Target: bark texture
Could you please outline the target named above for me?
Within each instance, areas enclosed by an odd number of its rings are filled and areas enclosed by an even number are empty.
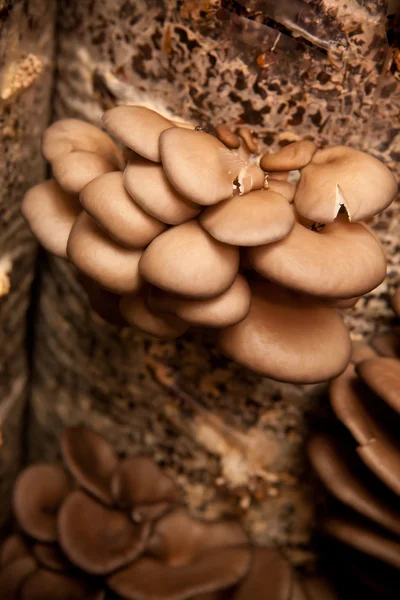
[[[189,510],[212,520],[227,514],[239,514],[256,543],[281,545],[294,563],[307,563],[313,555],[309,542],[313,523],[314,495],[304,451],[304,442],[315,417],[324,409],[323,386],[295,386],[278,384],[253,374],[218,354],[210,337],[193,330],[177,342],[161,342],[128,329],[122,331],[106,324],[93,314],[71,268],[63,261],[48,257],[43,267],[40,303],[36,333],[31,458],[56,457],[58,435],[63,426],[84,423],[102,432],[123,454],[151,454],[183,487]],[[98,123],[104,110],[118,103],[140,103],[197,123],[244,122],[255,128],[265,146],[276,148],[306,136],[321,145],[345,143],[367,150],[395,169],[400,155],[400,84],[393,75],[382,72],[386,53],[383,1],[365,0],[362,8],[356,0],[309,2],[305,21],[313,26],[303,33],[292,10],[298,2],[282,3],[283,15],[275,15],[278,30],[263,14],[263,2],[247,2],[249,10],[242,12],[244,2],[124,0],[60,0],[58,76],[55,101],[56,117],[74,116]],[[356,340],[369,334],[377,327],[386,327],[390,321],[385,284],[348,314],[348,321]],[[397,204],[375,226],[389,253],[391,282],[399,279]]]
[[[20,464],[23,421],[22,417],[27,394],[28,372],[27,349],[27,311],[30,301],[30,291],[35,269],[36,246],[20,214],[20,203],[25,191],[44,177],[45,166],[40,154],[40,139],[50,117],[50,99],[52,75],[53,35],[55,16],[53,0],[33,0],[19,1],[7,0],[0,3],[0,209],[1,216],[0,239],[0,422],[2,441],[0,452],[0,527],[8,516],[11,485]]]

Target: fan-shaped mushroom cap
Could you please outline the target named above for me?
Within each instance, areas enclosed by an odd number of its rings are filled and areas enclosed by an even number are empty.
[[[196,216],[200,212],[200,208],[185,198],[174,189],[170,183],[161,165],[152,163],[148,161],[135,161],[129,163],[124,172],[124,182],[126,189],[135,202],[145,211],[150,215],[166,224],[177,225],[189,220]]]
[[[226,146],[231,149],[238,149],[240,145],[240,139],[236,133],[226,124],[218,124],[215,129],[218,139]]]
[[[344,370],[350,360],[351,344],[347,330],[336,310],[272,284],[254,284],[251,308],[247,317],[239,323],[220,331],[218,335],[218,343],[223,353],[243,365],[263,375],[283,382],[300,383],[314,383],[331,379]]]
[[[398,413],[400,413],[400,361],[392,358],[376,357],[364,361],[357,365],[357,372],[364,382],[381,398]]]
[[[104,124],[107,130],[124,144],[142,156],[152,161],[160,162],[159,139],[163,131],[175,127],[173,123],[158,113],[145,107],[137,106],[117,106],[105,112],[102,118]]]
[[[98,154],[104,157],[109,161],[114,163],[117,167],[122,168],[124,163],[122,153],[108,135],[92,124],[76,119],[63,119],[57,121],[47,128],[43,136],[42,147],[42,153],[45,159],[52,164],[56,160],[72,152],[81,151]]]
[[[206,133],[175,128],[165,131],[160,138],[160,147],[161,159],[167,176],[174,188],[181,194],[192,202],[202,205],[212,205],[233,196],[233,182],[246,164],[231,152],[216,138]]]
[[[339,299],[350,298],[362,295],[378,286],[384,280],[386,273],[386,259],[380,244],[370,232],[361,224],[352,224],[338,219],[331,225],[326,226],[319,232],[312,231],[296,223],[290,234],[282,240],[274,243],[250,249],[248,255],[253,268],[266,278],[302,293]]]
[[[36,571],[37,566],[33,558],[27,556],[18,559],[4,567],[0,572],[0,597],[5,600],[13,600],[21,597],[19,594],[21,587],[29,576]]]
[[[85,582],[75,578],[59,573],[54,573],[44,569],[40,569],[28,577],[24,583],[19,596],[19,600],[100,600],[104,597],[102,592],[93,592]]]
[[[207,554],[192,564],[176,567],[170,567],[155,559],[146,557],[141,558],[126,569],[121,570],[107,579],[109,588],[127,600],[185,600],[200,594],[228,588],[233,585],[243,577],[249,568],[251,554],[247,547],[237,547],[235,548],[221,548]]]
[[[13,493],[13,512],[22,530],[33,538],[43,542],[52,542],[57,540],[57,511],[72,488],[72,483],[68,474],[60,467],[56,465],[36,464],[22,471],[15,482]]]
[[[147,246],[156,236],[166,229],[166,225],[152,217],[134,202],[126,190],[124,185],[122,172],[111,172],[103,175],[91,181],[82,191],[80,195],[80,202],[88,214],[115,240],[120,244],[128,248],[139,248]]]
[[[60,157],[52,163],[52,171],[54,177],[62,188],[66,191],[73,194],[79,194],[86,185],[95,178],[106,173],[118,170],[117,166],[102,155],[94,153],[82,151],[76,151]]]
[[[61,572],[70,570],[72,566],[62,553],[57,544],[51,544],[37,543],[32,547],[33,554],[38,564],[45,568],[55,571]]]
[[[123,317],[131,326],[135,326],[149,334],[162,338],[175,338],[181,336],[189,327],[189,325],[174,315],[163,314],[152,311],[147,304],[147,300],[145,292],[138,295],[126,295],[122,297],[120,304],[120,311]]]
[[[273,550],[268,548],[259,548],[255,547],[252,552],[252,559],[250,569],[243,582],[239,585],[238,589],[233,595],[233,600],[290,600],[293,583],[293,573],[289,564],[280,554]]]
[[[104,437],[92,430],[83,427],[65,428],[61,438],[61,450],[64,462],[67,467],[80,486],[81,486],[98,499],[107,504],[112,504],[113,500],[111,494],[111,478],[119,463],[119,459],[113,448]]]
[[[123,512],[106,507],[91,498],[81,491],[73,491],[68,497],[59,511],[58,520],[59,543],[63,551],[71,562],[88,573],[96,575],[104,575],[116,570],[135,560],[144,549],[144,545],[149,532],[147,525],[137,525]]]
[[[237,248],[222,243],[216,240],[202,228],[195,219],[164,232],[153,241],[144,252],[139,264],[140,272],[145,279],[154,285],[169,292],[189,297],[202,298],[209,298],[223,293],[231,286],[237,274],[239,263],[239,252]]]
[[[309,164],[317,150],[317,147],[315,143],[307,140],[302,140],[289,144],[278,151],[274,153],[267,153],[262,156],[260,163],[261,168],[265,171],[270,171],[275,172],[296,170],[304,167]]]
[[[295,206],[300,214],[318,223],[332,223],[336,218],[341,207],[345,206],[349,219],[354,222],[368,219],[386,208],[394,199],[398,190],[396,181],[393,175],[385,165],[375,158],[357,150],[343,146],[336,146],[317,151],[309,165],[303,169],[295,198]]]
[[[19,559],[29,555],[28,549],[26,544],[23,538],[18,534],[13,534],[8,537],[2,544],[0,550],[0,564],[1,570],[7,565]]]
[[[291,204],[294,199],[296,191],[296,185],[292,183],[271,178],[268,178],[267,187],[268,191],[274,192],[279,194],[286,198]]]
[[[295,221],[294,214],[286,198],[277,193],[268,191],[254,191],[244,196],[237,196],[204,210],[199,219],[200,223],[215,239],[228,244],[242,246],[258,246],[280,240],[288,235],[293,228]]]
[[[142,255],[142,251],[137,249],[127,249],[122,247],[104,233],[87,213],[82,212],[76,220],[71,232],[68,242],[67,249],[68,258],[77,269],[106,289],[117,294],[126,294],[138,291],[142,285],[142,279],[139,272],[139,261]]]
[[[197,325],[207,327],[216,327],[220,328],[235,324],[244,319],[247,315],[250,309],[251,299],[251,293],[250,288],[245,277],[238,274],[232,286],[225,292],[219,296],[209,299],[198,300],[194,299],[190,300],[179,296],[175,296],[154,288],[150,293],[149,301],[149,305],[156,310],[169,312],[177,316],[192,325]]]
[[[68,238],[74,222],[81,210],[81,208],[78,198],[74,195],[69,194],[62,189],[55,180],[49,180],[30,188],[24,197],[21,208],[23,216],[27,222],[33,234],[44,248],[50,252],[62,258],[67,258],[66,250]]]

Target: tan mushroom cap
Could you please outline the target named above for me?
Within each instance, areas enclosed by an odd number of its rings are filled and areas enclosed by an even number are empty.
[[[217,125],[215,129],[218,139],[226,146],[230,149],[238,149],[240,145],[240,139],[236,133],[226,124],[220,124]]]
[[[353,364],[357,364],[362,361],[376,356],[376,353],[373,347],[363,342],[352,343],[352,350],[351,361]]]
[[[277,193],[283,196],[291,203],[293,202],[296,192],[296,185],[292,183],[285,181],[281,181],[277,179],[272,178],[268,178],[267,184],[267,188],[269,191]]]
[[[357,373],[370,388],[392,408],[398,413],[400,413],[400,360],[383,357],[376,357],[364,361],[357,365]]]
[[[105,597],[103,592],[93,592],[88,584],[82,580],[59,573],[54,573],[44,569],[38,569],[35,573],[31,574],[23,584],[19,597],[20,600],[101,600]]]
[[[122,172],[112,172],[103,175],[91,181],[82,191],[80,195],[80,202],[86,211],[110,237],[126,248],[141,248],[146,246],[158,235],[166,229],[166,225],[152,217],[137,204],[133,200],[125,189]]]
[[[25,541],[20,534],[13,534],[5,539],[0,548],[0,564],[1,570],[7,565],[19,559],[29,555],[28,547]]]
[[[143,552],[145,543],[149,532],[148,525],[137,525],[124,512],[106,507],[89,497],[82,491],[78,490],[71,493],[61,507],[58,517],[58,524],[59,542],[63,551],[70,561],[85,572],[95,575],[104,575],[112,572],[132,562]]]
[[[208,327],[216,327],[220,328],[229,326],[239,322],[245,318],[250,310],[251,298],[251,293],[250,288],[245,277],[238,274],[231,287],[225,292],[219,296],[213,298],[200,300],[192,299],[188,299],[178,296],[169,294],[160,290],[153,288],[150,294],[149,301],[149,305],[156,310],[171,313],[193,325]]]
[[[233,595],[232,600],[290,600],[293,586],[293,573],[290,565],[279,553],[269,548],[254,547],[252,551],[252,557],[250,569],[243,582],[239,585],[238,589]]]
[[[354,222],[368,219],[385,209],[394,199],[398,190],[396,181],[393,175],[385,165],[375,158],[357,150],[343,146],[336,146],[317,151],[309,165],[303,169],[295,198],[295,205],[300,214],[318,223],[333,223],[342,205],[346,208],[350,221]]]
[[[239,190],[239,194],[242,195],[247,194],[253,190],[260,190],[264,189],[265,183],[265,174],[260,168],[260,167],[254,164],[246,164],[240,171],[235,182]]]
[[[21,587],[29,576],[36,571],[37,566],[33,558],[27,556],[18,559],[4,567],[4,568],[0,570],[0,597],[4,600],[13,600],[21,598],[20,593]]]
[[[117,166],[102,155],[83,151],[76,151],[60,157],[52,163],[52,170],[53,176],[64,190],[69,193],[75,194],[79,194],[86,185],[95,178],[106,173],[119,170]]]
[[[42,147],[42,153],[45,159],[52,164],[56,160],[70,153],[78,151],[84,151],[101,155],[109,161],[114,163],[117,167],[122,168],[124,163],[122,153],[108,135],[95,126],[91,124],[78,119],[63,119],[57,121],[47,128],[43,136]]]
[[[309,164],[317,150],[317,147],[315,143],[307,140],[303,140],[288,144],[277,152],[264,154],[261,159],[260,164],[261,168],[265,171],[270,171],[275,172],[296,170],[304,168],[305,166]]]
[[[175,128],[165,131],[160,138],[160,150],[162,163],[167,176],[174,188],[188,200],[201,205],[212,205],[233,196],[233,183],[245,165],[243,161],[239,159],[237,155],[231,152],[216,138],[206,133]]]
[[[47,464],[36,464],[27,468],[19,474],[14,486],[13,495],[13,509],[14,515],[21,529],[26,533],[37,540],[44,542],[52,542],[57,540],[57,512],[60,506],[72,488],[72,482],[68,474],[60,466]]]
[[[247,148],[251,154],[259,154],[260,150],[260,146],[259,141],[255,132],[248,127],[243,126],[238,128],[238,134],[245,144]]]
[[[253,268],[266,278],[302,293],[328,298],[345,299],[363,295],[378,286],[386,277],[386,261],[384,253],[379,243],[363,224],[352,224],[344,220],[338,220],[331,225],[326,226],[319,232],[312,231],[296,223],[288,236],[279,242],[249,249],[249,258]]]
[[[141,275],[149,282],[157,287],[174,294],[197,298],[208,298],[222,294],[232,285],[237,273],[239,265],[239,252],[237,248],[222,243],[216,240],[202,228],[195,219],[164,232],[153,241],[144,252],[139,264]]]
[[[332,437],[327,434],[318,434],[313,437],[309,444],[309,457],[314,469],[330,493],[341,502],[395,534],[400,535],[400,513],[396,508],[399,499],[393,494],[390,498],[390,502],[387,498],[386,489],[381,498],[379,485],[376,489],[369,489],[368,480],[364,481],[362,464],[358,461],[349,460],[340,450],[340,445],[336,443]]]
[[[79,484],[91,494],[106,504],[112,504],[113,500],[111,493],[111,479],[119,463],[118,457],[112,446],[103,436],[92,430],[83,427],[65,428],[61,438],[61,450],[64,462],[68,469]]]
[[[142,255],[142,251],[137,249],[127,249],[122,247],[104,233],[87,213],[82,212],[76,220],[71,232],[68,242],[67,249],[68,258],[77,269],[106,289],[117,294],[126,294],[138,291],[142,285],[142,279],[139,272],[139,261]]]
[[[152,161],[160,162],[159,139],[161,135],[165,130],[176,127],[173,123],[158,113],[145,107],[128,105],[126,106],[117,106],[105,112],[102,118],[104,124],[107,130],[124,144],[142,156]]]
[[[55,180],[49,180],[30,188],[24,197],[21,208],[23,216],[27,222],[33,234],[46,250],[62,258],[67,258],[66,248],[71,229],[75,220],[81,211],[81,207],[77,196],[69,194],[62,189]]]
[[[181,337],[190,326],[186,322],[173,315],[155,312],[148,307],[146,292],[137,295],[127,295],[123,296],[120,302],[120,311],[124,319],[132,326],[134,326],[145,332],[160,338],[172,338]]]
[[[69,571],[73,565],[66,559],[57,544],[36,543],[33,547],[32,551],[37,563],[44,568],[59,572]]]
[[[389,331],[387,333],[375,336],[370,342],[371,345],[374,349],[379,355],[391,358],[400,358],[400,331]]]
[[[238,324],[220,331],[218,335],[218,344],[222,352],[237,362],[263,375],[282,382],[301,383],[314,383],[332,379],[345,369],[350,359],[351,345],[347,330],[336,310],[272,284],[263,283],[252,286],[253,294],[251,308],[248,316]]]
[[[129,163],[124,172],[124,184],[128,192],[135,202],[146,212],[153,217],[165,223],[173,225],[177,225],[189,220],[196,216],[200,212],[200,208],[185,198],[174,189],[170,183],[161,165],[142,160]]]
[[[200,223],[215,239],[228,244],[242,246],[258,246],[280,240],[288,235],[293,228],[295,223],[294,213],[286,198],[275,192],[262,190],[250,192],[244,196],[237,196],[204,210],[199,219]]]

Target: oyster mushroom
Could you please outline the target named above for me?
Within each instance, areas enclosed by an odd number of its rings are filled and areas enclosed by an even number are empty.
[[[80,151],[77,151],[61,156],[52,162],[52,170],[53,176],[61,187],[67,192],[73,194],[79,194],[84,187],[91,181],[97,177],[106,173],[119,170],[113,161],[108,160],[105,156],[91,152]]]
[[[158,313],[150,309],[147,303],[147,298],[145,290],[143,293],[123,296],[120,302],[120,311],[124,319],[131,325],[136,327],[145,332],[160,338],[175,338],[181,336],[189,328],[188,324],[176,316],[163,313]]]
[[[240,139],[236,133],[226,124],[218,124],[215,129],[218,139],[226,146],[230,149],[238,149],[240,145]]]
[[[317,150],[317,147],[315,143],[307,140],[302,140],[287,145],[278,151],[271,153],[267,153],[262,156],[260,163],[261,168],[265,171],[280,172],[287,172],[304,168],[311,161]]]

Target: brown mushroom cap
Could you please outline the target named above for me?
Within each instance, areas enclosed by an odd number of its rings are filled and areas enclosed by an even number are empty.
[[[351,344],[347,330],[336,310],[272,284],[260,284],[252,286],[253,295],[249,315],[238,324],[220,331],[218,335],[218,344],[222,352],[239,363],[263,375],[283,382],[302,383],[314,383],[331,379],[344,370],[350,360]]]
[[[67,560],[59,548],[56,544],[49,544],[37,543],[32,547],[33,554],[38,564],[47,569],[61,572],[70,570],[72,566]]]
[[[21,535],[17,534],[13,534],[8,537],[2,544],[0,550],[0,568],[3,569],[7,565],[19,559],[29,555],[28,548],[24,540]]]
[[[20,593],[21,587],[29,576],[36,571],[37,566],[33,558],[28,556],[17,559],[0,570],[0,596],[2,600],[14,600],[17,598],[21,598]]]
[[[216,138],[203,132],[175,128],[165,131],[160,138],[160,147],[161,159],[167,176],[174,188],[181,194],[192,202],[202,205],[212,205],[233,196],[233,182],[239,174],[244,165],[237,155],[231,152]]]
[[[61,450],[64,462],[67,467],[80,486],[81,486],[98,499],[107,504],[112,504],[113,501],[111,493],[111,479],[119,463],[119,459],[113,448],[104,437],[94,431],[81,427],[64,429],[61,439]]]
[[[62,189],[55,180],[49,180],[30,188],[24,197],[21,208],[23,216],[27,222],[33,234],[44,248],[53,254],[62,258],[67,258],[66,250],[68,238],[74,222],[81,210],[81,207],[77,196],[69,194]]]
[[[150,161],[160,162],[159,139],[161,134],[166,130],[175,127],[173,123],[158,113],[145,107],[128,105],[126,106],[117,106],[105,112],[102,118],[104,124],[106,128],[111,134],[119,139],[122,143]]]
[[[58,520],[59,543],[63,551],[72,563],[88,573],[96,575],[104,575],[112,572],[132,562],[143,552],[146,539],[149,531],[147,525],[137,525],[123,512],[106,507],[91,498],[81,491],[73,491],[68,497],[59,511]]]
[[[384,334],[378,335],[371,339],[370,343],[373,348],[379,355],[391,358],[400,358],[400,331],[392,330]]]
[[[232,286],[225,292],[219,296],[209,299],[198,300],[194,299],[190,300],[179,296],[175,296],[154,288],[150,293],[149,302],[150,307],[162,312],[163,311],[174,314],[188,323],[195,325],[207,327],[216,327],[220,328],[229,326],[239,322],[245,318],[250,310],[251,298],[251,293],[250,288],[245,277],[238,274]]]
[[[100,600],[105,597],[103,592],[93,592],[88,584],[81,580],[60,573],[56,573],[43,569],[39,569],[28,577],[23,584],[19,597],[20,600]]]
[[[195,219],[164,232],[153,241],[144,252],[139,264],[140,272],[145,279],[154,285],[171,293],[196,298],[209,298],[223,293],[231,286],[237,274],[239,263],[239,252],[237,248],[226,245],[216,240],[202,228]]]
[[[300,214],[318,223],[332,223],[336,218],[341,207],[345,206],[349,219],[354,222],[368,219],[386,208],[394,199],[398,190],[396,181],[393,175],[385,165],[375,158],[357,150],[343,146],[336,146],[317,151],[310,164],[302,170],[301,178],[297,188],[295,199],[295,206]]]
[[[120,244],[128,248],[139,248],[147,246],[156,236],[166,229],[166,225],[155,219],[134,202],[126,190],[124,185],[122,172],[112,172],[101,176],[91,181],[82,191],[80,195],[80,201],[83,207],[105,232]]]
[[[173,315],[158,313],[151,310],[147,303],[146,291],[138,295],[127,295],[123,296],[120,302],[120,311],[123,317],[131,326],[135,326],[145,332],[160,338],[175,338],[183,335],[189,326],[186,322]]]
[[[226,146],[231,149],[238,149],[240,145],[240,139],[232,129],[226,124],[218,124],[215,129],[218,139]]]
[[[238,128],[238,134],[245,144],[247,148],[251,154],[259,154],[260,150],[260,145],[256,135],[254,131],[252,131],[249,127],[243,126]]]
[[[291,592],[293,585],[293,572],[288,562],[278,553],[272,549],[255,547],[252,552],[252,559],[250,569],[247,575],[234,594],[232,600],[289,600],[291,597]]]
[[[268,153],[263,155],[260,162],[261,168],[265,171],[270,171],[275,172],[296,170],[301,169],[310,163],[317,150],[317,147],[315,143],[307,140],[302,140],[289,144],[278,151],[274,153]]]
[[[62,188],[66,191],[73,194],[79,194],[84,187],[91,181],[97,177],[106,173],[119,170],[117,166],[102,155],[90,152],[81,151],[77,151],[61,156],[52,163],[52,171],[54,177]]]
[[[72,152],[81,151],[98,154],[104,156],[108,161],[112,162],[118,167],[123,168],[124,161],[121,152],[108,135],[92,124],[76,119],[63,119],[57,121],[47,128],[43,136],[42,145],[42,153],[45,159],[52,164],[56,160]]]
[[[290,234],[282,240],[275,243],[249,249],[249,258],[253,268],[266,278],[302,293],[337,299],[351,298],[362,295],[378,286],[386,277],[386,261],[384,253],[378,241],[362,224],[353,224],[338,219],[331,225],[326,226],[319,232],[312,231],[296,223]]]
[[[268,178],[267,187],[268,191],[274,192],[279,194],[286,198],[291,204],[294,199],[296,191],[296,185],[292,183],[271,178]]]
[[[352,350],[351,361],[353,364],[357,364],[362,361],[376,356],[376,352],[371,346],[367,344],[362,342],[352,343]]]
[[[280,240],[288,235],[293,228],[295,221],[294,213],[287,200],[278,193],[267,191],[254,191],[242,196],[237,196],[204,210],[200,216],[199,220],[203,228],[211,234],[215,239],[228,244],[242,246],[258,246]]]
[[[13,510],[16,520],[23,531],[37,540],[44,542],[52,542],[57,540],[57,512],[60,506],[72,488],[72,482],[68,474],[60,466],[45,464],[35,464],[22,471],[15,482],[13,493]]]
[[[124,184],[128,192],[135,202],[145,211],[150,215],[164,223],[173,225],[177,225],[189,220],[196,216],[200,212],[200,208],[185,198],[174,189],[170,183],[161,165],[152,163],[148,161],[133,161],[128,164],[124,173]]]
[[[77,269],[106,289],[117,294],[126,294],[138,291],[142,285],[142,279],[139,272],[139,261],[142,255],[142,250],[124,248],[108,237],[87,213],[82,212],[76,220],[71,232],[68,242],[67,249],[68,258]]]
[[[400,413],[400,360],[382,357],[376,357],[364,361],[357,365],[357,373],[370,388],[392,408],[398,413]]]

